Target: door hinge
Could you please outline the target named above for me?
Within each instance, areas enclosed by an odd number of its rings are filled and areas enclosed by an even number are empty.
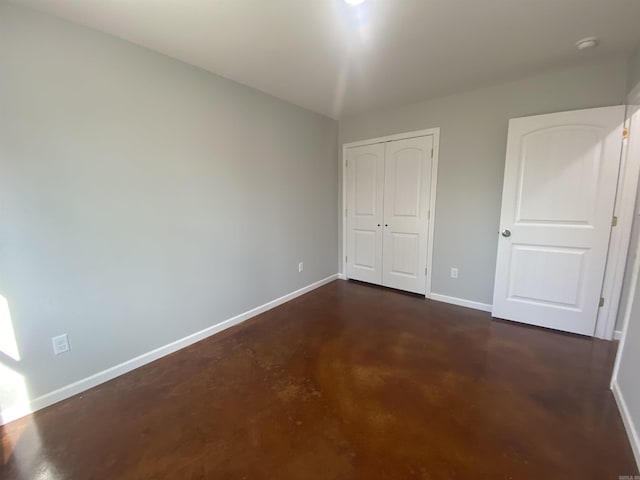
[[[425,275],[427,275],[427,269],[425,266]]]
[[[616,227],[618,223],[618,219],[617,216],[613,216],[612,219],[611,225],[612,227]]]
[[[431,159],[433,159],[434,155],[434,148],[431,148]]]
[[[623,139],[627,139],[629,136],[629,129],[625,127],[624,129],[623,127],[623,136],[622,134]]]
[[[345,256],[345,263],[348,263],[348,258],[349,257]]]
[[[430,214],[430,210],[428,210],[427,214],[427,218],[429,221],[431,216]]]
[[[603,297],[600,297],[599,303],[599,307],[600,307],[604,306],[605,300]]]
[[[348,160],[349,159],[345,160],[345,167],[349,168],[348,167]]]
[[[345,217],[349,216],[348,215],[348,209],[345,209]]]

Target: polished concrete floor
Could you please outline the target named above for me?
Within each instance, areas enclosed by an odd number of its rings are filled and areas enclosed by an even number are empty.
[[[608,382],[616,344],[493,320],[486,313],[425,300],[419,297],[352,282],[336,281],[252,320],[3,428],[1,479],[311,479],[344,479],[605,480],[638,473]]]

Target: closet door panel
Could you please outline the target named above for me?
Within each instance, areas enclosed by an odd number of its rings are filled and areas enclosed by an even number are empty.
[[[353,279],[382,285],[382,258],[383,242],[382,233],[384,174],[384,143],[351,148],[347,150],[347,265],[347,277]]]
[[[426,287],[426,271],[430,190],[431,156],[433,137],[429,136],[389,142],[385,144],[384,211],[384,224],[382,265],[382,283],[386,286],[417,293],[424,294]]]

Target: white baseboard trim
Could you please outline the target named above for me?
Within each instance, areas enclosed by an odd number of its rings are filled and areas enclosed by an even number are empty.
[[[226,320],[129,360],[31,400],[28,404],[19,405],[0,411],[0,425],[3,425],[90,389],[188,346],[283,304],[339,278],[338,273],[328,277]]]
[[[621,390],[616,380],[614,379],[611,384],[611,388],[623,421],[635,457],[636,463],[640,470],[640,436],[633,422],[632,418]]]
[[[339,273],[338,276],[339,279],[343,280],[347,280],[347,278],[346,274],[342,273]]]
[[[613,340],[621,340],[622,336],[622,330],[614,330],[613,335]]]
[[[452,304],[488,312],[492,312],[492,305],[459,298],[455,297],[448,296],[435,293],[431,293],[430,298],[436,301]]]

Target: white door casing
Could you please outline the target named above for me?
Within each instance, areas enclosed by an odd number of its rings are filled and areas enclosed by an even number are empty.
[[[375,144],[350,148],[347,152],[347,215],[348,219],[347,240],[347,274],[349,278],[377,284],[382,284],[382,241],[384,170],[384,144]]]
[[[492,316],[585,335],[594,334],[609,240],[620,160],[624,106],[616,106],[512,119],[509,124],[500,225],[500,232],[511,236],[499,236]]]
[[[426,136],[402,140],[386,142],[385,163],[384,211],[383,272],[382,285],[425,295],[426,280],[427,246],[428,241],[431,159],[433,136]]]

